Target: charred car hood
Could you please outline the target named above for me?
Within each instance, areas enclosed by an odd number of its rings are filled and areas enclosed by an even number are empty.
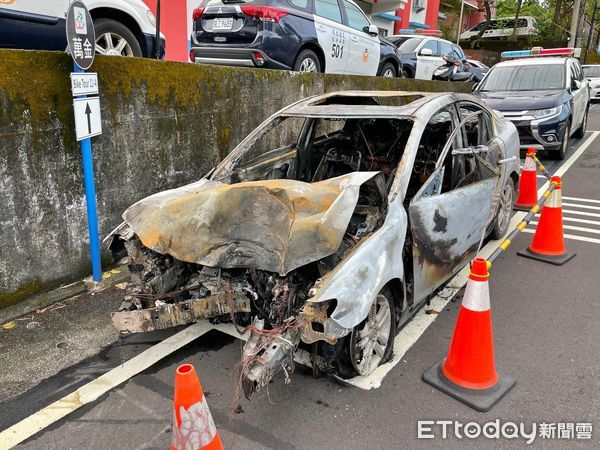
[[[361,186],[366,183],[375,183],[385,203],[385,185],[381,172],[356,172],[315,183],[308,183],[292,180],[268,180],[240,183],[231,185],[205,179],[179,188],[159,193],[146,198],[129,207],[123,215],[124,220],[145,246],[161,254],[168,254],[181,261],[222,268],[252,268],[285,274],[292,270],[330,255],[337,251],[358,202]]]
[[[559,99],[567,92],[563,90],[549,90],[547,91],[502,91],[496,92],[476,91],[473,93],[490,107],[499,111],[513,111],[530,110],[552,108],[558,103],[562,103]]]

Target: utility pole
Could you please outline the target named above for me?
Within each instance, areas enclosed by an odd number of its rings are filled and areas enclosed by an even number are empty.
[[[580,6],[581,0],[574,0],[571,24],[570,29],[570,36],[568,46],[571,47],[575,47],[576,40],[577,34],[577,28],[579,20],[579,16]]]
[[[585,64],[587,59],[588,53],[591,45],[592,45],[594,30],[594,25],[596,12],[598,5],[597,0],[595,0],[594,6],[592,14],[591,21],[590,31],[588,37],[585,55],[583,60],[583,64]]]

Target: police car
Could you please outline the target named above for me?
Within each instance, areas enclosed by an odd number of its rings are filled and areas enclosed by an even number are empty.
[[[398,48],[403,64],[403,68],[406,77],[411,78],[431,80],[435,69],[445,64],[444,56],[452,54],[459,60],[466,60],[466,57],[461,47],[437,36],[442,33],[437,30],[424,30],[415,35],[415,30],[408,29],[406,30],[400,30],[401,34],[389,36],[388,39],[394,43]]]
[[[190,59],[197,63],[293,70],[304,72],[321,72],[343,74],[376,75],[394,77],[401,73],[402,65],[395,46],[378,35],[378,29],[352,0],[205,0],[193,12],[193,31],[191,37]]]
[[[538,47],[530,50],[503,52],[502,57],[510,60],[500,62],[491,68],[484,78],[476,87],[474,94],[494,109],[501,112],[505,118],[512,121],[518,130],[522,150],[531,147],[547,150],[550,156],[562,160],[567,152],[569,137],[582,138],[585,132],[590,98],[588,82],[583,73],[580,63],[574,56],[578,55],[580,49],[567,48],[555,49],[543,49]]]
[[[106,55],[148,57],[165,57],[165,40],[161,33],[158,44],[160,50],[156,53],[156,17],[142,0],[81,0],[90,12],[95,28],[97,53]],[[0,48],[8,48],[64,51],[67,45],[65,30],[65,19],[70,0],[0,0]]]

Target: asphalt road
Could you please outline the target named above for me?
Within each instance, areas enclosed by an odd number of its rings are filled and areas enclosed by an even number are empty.
[[[600,206],[600,193],[600,140],[599,136],[563,176],[563,196],[576,199],[562,202],[574,204],[565,209],[565,224],[579,228],[564,231],[576,237],[565,240],[568,250],[578,253],[574,259],[560,267],[537,262],[517,256],[516,252],[530,244],[532,234],[520,234],[506,254],[495,261],[490,283],[497,368],[517,378],[517,386],[488,413],[478,413],[421,382],[421,374],[445,357],[459,306],[460,295],[444,309],[397,366],[387,375],[379,389],[364,390],[326,378],[315,379],[307,370],[298,369],[292,376],[292,383],[285,386],[282,375],[273,381],[267,392],[248,401],[234,399],[236,371],[242,345],[236,339],[217,332],[211,332],[186,346],[102,397],[34,436],[19,447],[32,449],[53,448],[166,448],[170,445],[174,371],[183,362],[193,363],[201,379],[215,423],[226,448],[260,449],[355,448],[418,448],[470,446],[480,448],[509,448],[527,446],[523,438],[476,439],[458,438],[451,433],[447,439],[441,438],[441,428],[434,428],[435,439],[417,439],[418,420],[450,420],[483,424],[490,421],[523,423],[527,430],[542,423],[593,423],[592,439],[545,439],[538,436],[533,445],[555,448],[600,448],[600,354],[599,348],[600,299],[597,262],[600,255],[600,225],[600,210],[585,206]],[[4,429],[151,345],[165,336],[149,335],[120,342],[102,353],[39,383],[35,387],[0,404],[0,429]],[[600,113],[600,109],[590,114],[588,130],[600,130]],[[551,173],[563,164],[541,157]],[[567,159],[589,135],[581,141],[574,140]]]

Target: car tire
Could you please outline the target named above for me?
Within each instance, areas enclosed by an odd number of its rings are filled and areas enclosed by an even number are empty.
[[[510,178],[504,187],[501,195],[496,216],[494,219],[491,235],[492,239],[499,239],[503,238],[508,230],[513,209],[515,188],[513,180]]]
[[[563,160],[565,157],[568,149],[568,145],[570,132],[571,123],[570,120],[566,123],[566,127],[563,139],[560,146],[558,150],[549,152],[549,156],[553,159],[558,160]]]
[[[383,66],[381,70],[380,75],[381,77],[390,78],[395,78],[397,73],[396,70],[395,66],[391,63],[390,62],[386,62]]]
[[[585,132],[587,125],[588,107],[587,106],[586,109],[582,122],[582,123],[575,133],[574,132],[574,137],[577,139],[581,139],[585,136]]]
[[[312,73],[321,73],[322,71],[321,65],[318,57],[316,53],[309,49],[305,49],[300,52],[297,57],[293,69],[294,71]]]
[[[338,356],[337,368],[341,376],[345,378],[350,378],[357,375],[369,375],[380,365],[388,361],[392,356],[394,338],[396,334],[396,322],[395,303],[391,290],[385,286],[375,298],[366,318],[358,325],[344,339],[343,346]]]
[[[96,50],[97,54],[101,54],[113,56],[142,57],[143,53],[139,42],[131,30],[121,23],[115,20],[106,18],[101,18],[94,21],[96,37]]]

